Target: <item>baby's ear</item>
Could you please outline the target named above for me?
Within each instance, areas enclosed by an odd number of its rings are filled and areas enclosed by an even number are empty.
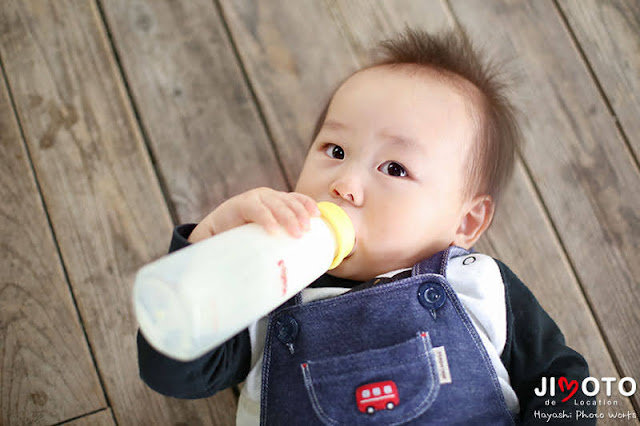
[[[453,244],[467,249],[471,248],[489,226],[493,217],[495,209],[495,205],[492,197],[488,195],[482,195],[474,198],[465,205],[462,218],[454,239]]]

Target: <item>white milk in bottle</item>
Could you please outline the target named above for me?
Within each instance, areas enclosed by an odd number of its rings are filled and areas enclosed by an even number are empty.
[[[219,345],[280,305],[310,284],[327,270],[334,268],[352,251],[355,241],[354,229],[348,216],[338,205],[328,202],[319,202],[318,207],[322,216],[311,218],[310,229],[299,238],[292,237],[283,229],[275,235],[271,235],[259,225],[251,223],[218,234],[163,257],[141,268],[136,277],[133,294],[135,312],[143,335],[154,348],[170,357],[183,361],[192,360]]]

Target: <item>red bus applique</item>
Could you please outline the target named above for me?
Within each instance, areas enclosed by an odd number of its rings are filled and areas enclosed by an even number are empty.
[[[399,404],[399,398],[397,388],[394,382],[389,380],[387,381],[372,383],[361,386],[356,389],[356,399],[358,408],[360,412],[371,414],[378,410],[382,410],[386,409],[390,410]]]

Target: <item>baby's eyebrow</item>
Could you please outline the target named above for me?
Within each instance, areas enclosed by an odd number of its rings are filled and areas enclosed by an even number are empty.
[[[393,145],[412,151],[418,154],[424,154],[425,152],[423,145],[413,138],[403,135],[393,133],[389,131],[384,130],[378,134],[386,141],[386,144]],[[334,120],[327,120],[322,124],[322,129],[338,131],[343,131],[351,129],[347,124]]]
[[[325,128],[333,130],[343,130],[348,128],[348,126],[347,125],[337,121],[333,120],[328,120],[326,121],[325,121],[322,127]]]
[[[381,136],[384,138],[387,143],[391,145],[395,145],[420,153],[424,153],[424,146],[414,139],[410,137],[390,133],[386,132],[381,132]]]

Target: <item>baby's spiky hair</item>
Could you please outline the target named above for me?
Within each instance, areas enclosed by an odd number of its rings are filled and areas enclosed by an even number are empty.
[[[476,139],[466,164],[465,188],[466,196],[490,195],[496,203],[513,172],[516,156],[522,145],[522,135],[516,119],[515,108],[506,96],[506,86],[497,67],[493,63],[481,60],[481,55],[472,45],[464,32],[452,30],[431,34],[424,31],[407,28],[404,32],[394,38],[380,42],[382,57],[374,61],[362,69],[379,66],[406,67],[434,72],[462,93],[470,101],[470,110],[477,129]],[[323,124],[329,105],[327,104],[316,125],[313,136],[314,140]]]

